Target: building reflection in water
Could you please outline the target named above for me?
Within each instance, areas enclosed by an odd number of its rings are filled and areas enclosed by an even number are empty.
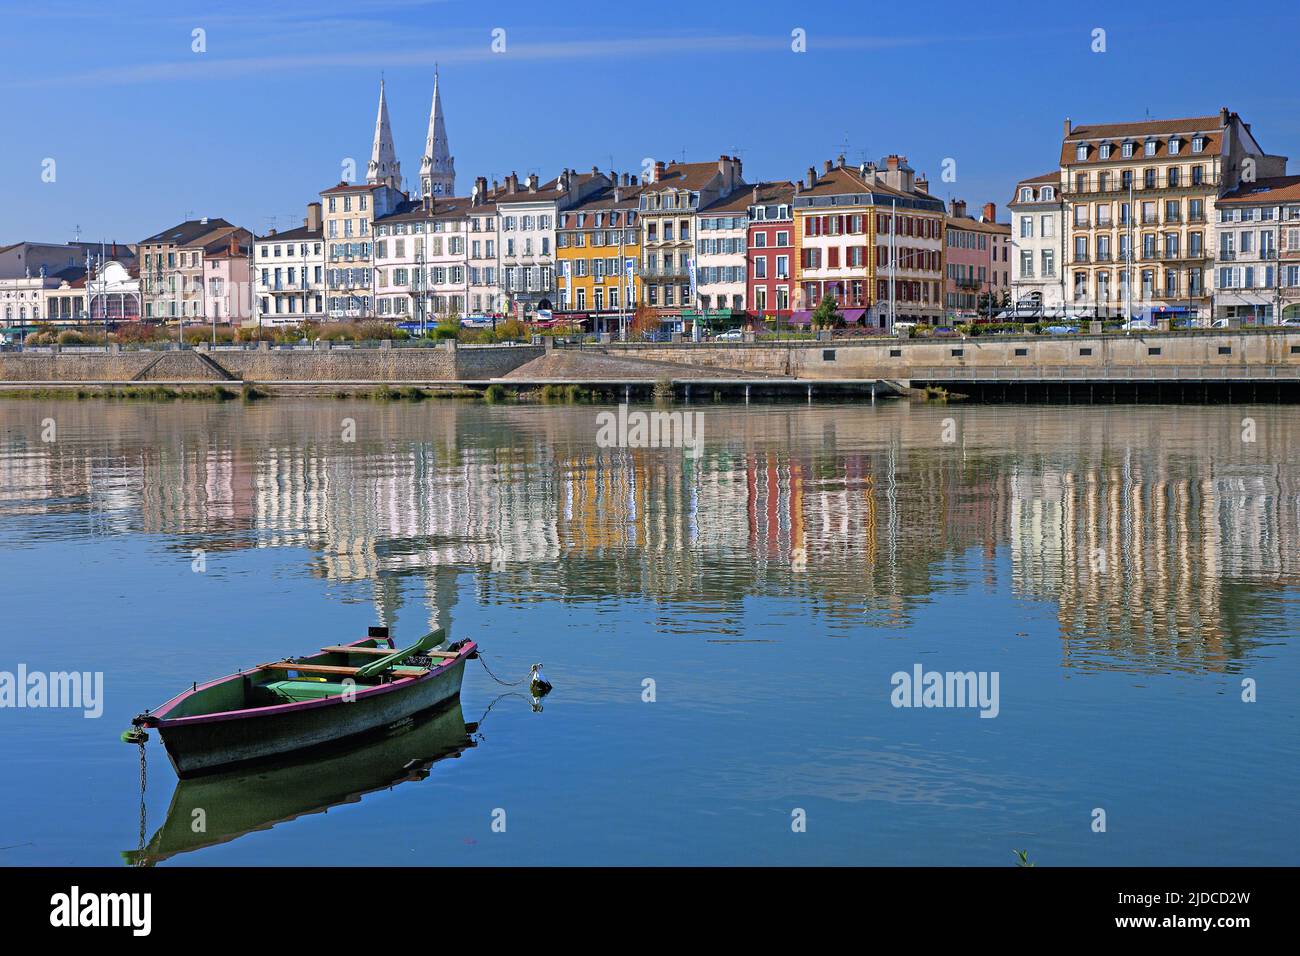
[[[277,402],[256,409],[59,403],[60,439],[42,443],[35,403],[7,406],[0,455],[0,546],[21,546],[26,538],[139,532],[172,538],[178,549],[306,548],[316,553],[312,571],[331,582],[370,582],[380,619],[392,624],[404,603],[423,602],[429,626],[448,626],[458,587],[471,581],[480,601],[577,600],[644,594],[664,609],[664,626],[735,628],[746,595],[789,596],[844,626],[908,627],[920,602],[975,581],[1019,595],[1058,607],[1064,666],[1142,667],[1148,658],[1223,669],[1249,651],[1251,605],[1265,589],[1296,586],[1300,500],[1291,446],[1300,430],[1283,409],[1256,408],[1259,442],[1236,441],[1241,408],[1001,408],[705,407],[705,452],[698,460],[671,450],[598,448],[593,409]],[[338,421],[347,414],[357,421],[357,442],[342,442]],[[940,422],[953,416],[961,440],[944,444]],[[980,562],[975,576],[951,575],[946,568]]]

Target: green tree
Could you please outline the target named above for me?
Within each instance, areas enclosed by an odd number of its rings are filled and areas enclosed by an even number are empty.
[[[829,329],[839,324],[842,320],[837,308],[835,299],[825,294],[816,307],[811,317],[811,322],[814,329],[820,328]]]

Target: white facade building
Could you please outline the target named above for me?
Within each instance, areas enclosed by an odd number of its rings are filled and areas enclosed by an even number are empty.
[[[1008,207],[1011,214],[1011,288],[1012,304],[1022,307],[1033,304],[1046,315],[1060,314],[1066,303],[1064,212],[1060,186],[1060,172],[1055,171],[1018,182],[1014,196]]]
[[[303,227],[255,238],[253,245],[253,269],[254,319],[256,324],[293,325],[306,321],[319,321],[325,317],[326,291],[326,259],[322,223],[321,203],[308,203]]]

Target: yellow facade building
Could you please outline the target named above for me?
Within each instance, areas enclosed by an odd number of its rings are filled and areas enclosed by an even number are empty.
[[[641,300],[640,251],[639,197],[642,187],[626,174],[620,179],[612,175],[613,184],[602,189],[590,198],[558,214],[556,272],[559,301],[557,316],[585,322],[589,330],[599,332],[619,330],[621,320],[628,320]]]

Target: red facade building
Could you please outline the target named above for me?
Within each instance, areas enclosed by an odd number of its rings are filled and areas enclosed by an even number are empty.
[[[789,320],[795,277],[793,230],[794,226],[792,205],[795,186],[789,182],[759,184],[753,187],[748,213],[746,302],[754,319],[760,322],[765,316]]]

